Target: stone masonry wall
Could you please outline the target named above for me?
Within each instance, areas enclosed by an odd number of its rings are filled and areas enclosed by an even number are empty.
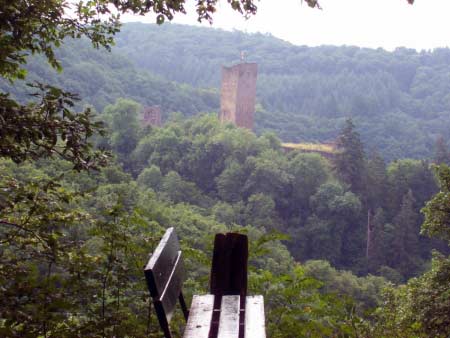
[[[145,126],[149,125],[156,126],[160,126],[162,125],[161,112],[161,108],[158,106],[145,106],[143,110],[141,117],[141,120]]]
[[[253,129],[256,95],[257,63],[243,63],[230,67],[222,67],[221,105],[220,118],[221,122],[229,121],[240,127],[246,128],[251,130]]]

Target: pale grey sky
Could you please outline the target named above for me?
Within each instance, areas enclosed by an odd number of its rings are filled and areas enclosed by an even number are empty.
[[[381,47],[390,50],[400,46],[418,49],[430,49],[450,46],[450,0],[416,0],[413,6],[409,5],[406,0],[320,0],[323,10],[311,9],[306,4],[302,5],[301,0],[261,0],[258,5],[258,13],[253,17],[247,20],[231,10],[226,0],[220,0],[218,11],[214,16],[214,22],[212,27],[230,30],[235,29],[250,32],[259,32],[268,33],[297,45],[352,45],[375,48]],[[176,16],[173,22],[194,25],[198,25],[193,7],[188,8],[189,14]],[[122,18],[126,21],[133,21],[154,22],[154,17],[132,17],[128,15]],[[207,22],[202,26],[210,26]]]

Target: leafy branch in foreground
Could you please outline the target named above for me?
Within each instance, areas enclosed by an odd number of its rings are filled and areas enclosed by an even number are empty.
[[[88,198],[95,198],[64,187],[64,181],[55,182],[39,176],[30,183],[2,174],[13,169],[19,171],[32,169],[31,165],[16,166],[4,160],[0,165],[0,186],[4,187],[14,180],[16,186],[9,197],[13,202],[0,208],[0,283],[1,287],[0,308],[0,336],[5,337],[145,337],[155,337],[148,334],[153,327],[147,328],[149,313],[148,298],[145,292],[145,282],[141,274],[141,264],[146,258],[148,246],[152,246],[154,228],[138,214],[130,213],[118,204],[106,209],[97,208],[98,216],[93,215],[79,204],[88,202]],[[0,200],[9,193],[0,188]]]
[[[440,181],[440,192],[435,195],[432,200],[428,202],[422,211],[425,216],[425,221],[422,227],[422,233],[431,237],[437,237],[448,242],[450,246],[450,167],[446,165],[435,166],[435,171]]]
[[[0,157],[10,158],[18,164],[28,159],[34,160],[45,157],[56,155],[73,163],[75,170],[95,169],[105,164],[108,157],[105,153],[93,150],[89,138],[96,133],[104,134],[103,123],[93,121],[93,114],[90,108],[80,113],[75,113],[70,110],[77,98],[75,95],[54,87],[38,83],[31,86],[39,91],[33,94],[39,101],[25,105],[21,105],[9,98],[8,94],[0,93]]]
[[[155,20],[161,24],[167,19],[171,21],[176,13],[187,13],[184,7],[186,0],[158,0],[154,1],[144,0],[127,1],[123,0],[100,0],[78,1],[52,0],[19,0],[17,1],[0,1],[0,76],[12,80],[25,77],[26,71],[20,66],[26,63],[28,55],[37,53],[45,55],[51,65],[58,69],[62,69],[54,53],[54,49],[60,46],[66,37],[76,38],[87,37],[92,43],[94,47],[104,46],[108,49],[113,45],[113,37],[120,29],[120,13],[131,13],[139,15],[144,15],[151,12],[157,15]],[[212,15],[216,10],[218,0],[197,0],[195,5],[199,21],[206,20],[212,22]],[[257,8],[254,0],[227,0],[233,9],[247,16],[256,13]]]

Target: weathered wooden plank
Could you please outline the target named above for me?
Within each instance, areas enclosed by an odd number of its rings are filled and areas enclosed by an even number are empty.
[[[191,306],[188,321],[184,333],[183,338],[208,338],[213,312],[214,299],[214,295],[194,295]]]
[[[211,269],[210,292],[216,296],[227,295],[239,295],[245,299],[247,288],[247,273],[248,251],[248,239],[246,235],[234,233],[229,233],[225,234],[217,234],[215,238],[212,265]]]
[[[162,293],[158,301],[161,303],[168,321],[169,323],[175,308],[177,302],[179,298],[184,280],[185,274],[184,264],[182,258],[182,253],[180,250],[178,253],[178,257],[173,268],[172,272]]]
[[[159,298],[164,290],[169,279],[172,273],[172,271],[178,259],[180,248],[178,239],[174,230],[174,228],[169,228],[158,245],[145,268],[145,274],[149,290],[153,298]]]
[[[245,320],[245,338],[266,338],[265,325],[264,303],[263,296],[259,295],[257,296],[250,296],[246,297]]]
[[[216,302],[220,307],[220,296],[224,294],[224,290],[228,282],[228,278],[230,270],[229,264],[231,263],[229,258],[230,252],[227,247],[226,234],[216,234],[214,242],[213,254],[212,261],[210,277],[210,293],[216,295]]]
[[[219,325],[218,334],[217,338],[238,338],[239,332],[239,324],[240,302],[240,296],[223,296],[221,306],[221,311]]]

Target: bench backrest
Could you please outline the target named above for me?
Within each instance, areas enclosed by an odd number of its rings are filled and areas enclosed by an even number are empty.
[[[214,309],[216,310],[213,315],[211,331],[210,337],[216,337],[218,333],[219,315],[222,319],[222,311],[217,311],[223,307],[222,300],[222,296],[240,296],[240,309],[245,309],[246,305],[245,303],[247,291],[247,275],[248,253],[248,239],[246,235],[235,233],[227,233],[225,234],[217,234],[215,237],[210,280],[210,293],[214,295]],[[239,322],[243,327],[245,320],[244,311],[239,312]],[[243,330],[239,330],[239,338],[243,337]]]
[[[244,300],[247,293],[247,276],[248,254],[248,239],[246,235],[237,233],[228,233],[224,234],[218,234],[215,236],[213,256],[211,269],[210,288],[210,292],[216,296],[220,297],[224,295],[240,295]]]
[[[151,294],[160,325],[164,332],[166,338],[172,338],[169,326],[169,323],[174,312],[177,301],[179,299],[185,318],[187,318],[188,313],[182,293],[182,285],[185,279],[185,270],[179,243],[174,228],[169,228],[164,235],[145,268],[145,275],[150,293]]]

